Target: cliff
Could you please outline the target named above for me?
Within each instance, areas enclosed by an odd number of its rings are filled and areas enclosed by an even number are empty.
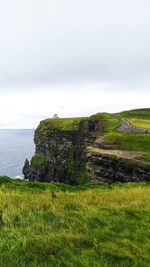
[[[36,130],[34,139],[36,147],[36,151],[30,163],[26,160],[23,171],[25,178],[31,181],[36,181],[34,180],[50,182],[48,181],[62,182],[74,184],[78,184],[82,183],[88,179],[86,171],[86,163],[87,159],[86,154],[86,147],[93,144],[96,138],[97,133],[103,132],[104,128],[104,124],[102,120],[91,118],[73,118],[69,119],[49,119],[42,121]]]
[[[101,180],[113,182],[119,181],[120,182],[133,182],[146,181],[150,181],[150,161],[140,160],[146,158],[147,154],[142,152],[129,151],[113,150],[109,150],[90,147],[88,147],[87,150],[87,156],[88,158],[86,166],[87,173],[89,174],[90,180]]]
[[[30,163],[27,159],[23,169],[25,179],[29,179],[31,181],[39,181],[48,182],[52,181],[73,184],[81,184],[88,181],[100,180],[125,182],[130,181],[150,181],[150,136],[149,132],[143,133],[137,133],[123,132],[117,131],[120,123],[116,116],[110,114],[102,113],[100,114],[96,114],[88,118],[48,119],[41,122],[36,130],[34,139],[36,147],[35,155],[32,158]]]

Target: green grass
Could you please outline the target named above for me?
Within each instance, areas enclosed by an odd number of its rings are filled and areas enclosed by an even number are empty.
[[[146,119],[150,120],[150,109],[148,108],[144,108],[146,109],[138,109],[126,111],[120,113],[121,116],[125,118],[132,118],[130,117],[134,118],[145,119],[146,121]]]
[[[143,128],[148,129],[150,129],[150,109],[135,109],[137,110],[133,110],[122,112],[120,113],[121,117],[122,117],[127,120],[130,124],[134,126]]]
[[[116,128],[120,126],[120,122],[114,117],[111,114],[107,113],[98,113],[96,114],[90,117],[93,117],[91,118],[99,119],[103,121],[105,126],[105,132],[113,132],[117,129]]]
[[[125,132],[119,132],[118,133],[117,128],[120,124],[119,121],[110,114],[104,113],[100,113],[93,116],[101,119],[104,120],[105,124],[105,131],[104,135],[105,139],[112,143],[112,145],[115,145],[119,148],[117,149],[128,150],[139,151],[150,152],[150,134],[146,134],[142,133],[143,134],[137,134]],[[150,109],[146,109],[146,111],[141,110],[141,116],[148,118],[149,115],[150,117]],[[127,115],[129,119],[132,113],[130,113],[131,111],[129,112],[120,113],[122,117],[122,113],[125,119]],[[138,110],[138,113],[134,111],[136,114],[136,116],[140,116],[140,110]],[[144,113],[145,111],[146,113],[146,114]]]
[[[111,190],[104,184],[100,183],[74,187],[62,184],[47,184],[35,182],[31,183],[17,180],[13,181],[4,177],[0,179],[0,266],[7,266],[12,267],[16,266],[45,267],[65,266],[72,267],[77,266],[86,267],[93,266],[97,267],[101,266],[108,267],[126,267],[130,266],[139,267],[150,266],[149,252],[150,246],[150,185],[145,183],[139,183],[115,184]],[[55,193],[55,198],[52,198],[52,192]]]
[[[111,144],[113,144],[117,145],[119,149],[125,150],[136,151],[150,152],[150,134],[138,134],[121,132],[113,131],[115,132],[110,132],[105,134],[106,139],[107,139],[113,143]]]
[[[80,126],[80,122],[83,120],[86,120],[86,118],[63,118],[59,119],[47,119],[43,121],[42,120],[39,126],[38,125],[37,131],[41,133],[47,131],[49,129],[55,129],[63,131],[78,131]]]
[[[150,120],[143,119],[133,118],[127,118],[126,120],[133,126],[140,128],[139,127],[141,128],[150,129]]]

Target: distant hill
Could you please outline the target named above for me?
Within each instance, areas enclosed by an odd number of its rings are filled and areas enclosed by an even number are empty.
[[[134,126],[136,127],[140,127],[148,129],[150,129],[150,109],[134,109],[136,110],[125,111],[120,113],[121,116]]]

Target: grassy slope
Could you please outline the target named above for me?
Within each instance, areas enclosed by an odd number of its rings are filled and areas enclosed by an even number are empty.
[[[150,109],[138,109],[129,111],[122,112],[119,114],[131,124],[134,126],[138,127],[147,128],[145,129],[150,129]]]
[[[127,121],[132,125],[136,127],[145,128],[146,129],[150,129],[150,120],[134,118],[128,118]]]
[[[141,119],[145,120],[143,119],[149,119],[150,121],[150,109],[148,108],[144,108],[146,109],[138,109],[126,111],[120,113],[121,116],[125,118],[129,118],[133,117]]]
[[[115,129],[119,126],[119,124],[118,120],[114,118],[111,114],[103,113],[99,113],[101,114],[97,114],[93,116],[96,117],[104,119],[106,122],[106,130],[104,135],[106,139],[107,139],[113,143],[111,144],[115,144],[117,145],[119,149],[126,150],[128,150],[150,152],[150,134],[138,134],[123,132],[119,132]],[[148,111],[146,108],[146,115],[144,116],[144,113],[142,109],[141,112],[141,113],[144,118],[149,116],[150,118],[150,108]],[[131,116],[129,112],[128,117],[128,118]],[[138,110],[138,114],[140,114],[140,110]],[[140,115],[135,114],[137,115],[135,116],[139,116],[140,119]],[[121,117],[123,113],[121,113]],[[123,115],[124,117],[126,116],[124,115]]]
[[[149,184],[138,184],[114,185],[112,189],[108,189],[106,185],[98,184],[93,184],[81,187],[73,187],[61,184],[45,184],[14,181],[4,178],[0,178],[0,206],[1,210],[0,221],[0,266],[7,266],[11,267],[16,266],[53,266],[70,266],[83,266],[126,267],[130,266],[139,267],[146,267],[150,265],[149,255],[150,243],[150,188]],[[52,198],[52,191],[56,193],[56,198]]]

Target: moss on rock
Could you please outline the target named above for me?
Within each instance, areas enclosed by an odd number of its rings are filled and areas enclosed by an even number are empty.
[[[44,155],[40,154],[36,154],[32,157],[31,162],[31,166],[36,167],[43,166],[41,165],[45,164],[46,160],[46,157]]]

